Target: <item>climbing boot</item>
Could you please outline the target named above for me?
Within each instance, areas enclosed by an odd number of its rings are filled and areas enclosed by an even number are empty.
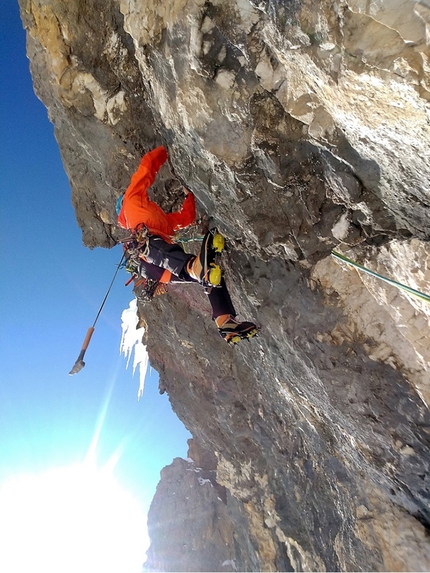
[[[258,328],[254,323],[250,322],[238,322],[234,317],[230,316],[221,324],[223,325],[218,325],[218,329],[221,336],[230,344],[236,344],[244,339],[249,339],[255,336],[258,332]]]
[[[190,261],[187,265],[187,271],[190,276],[198,281],[205,287],[218,286],[221,282],[221,268],[215,261],[218,255],[224,250],[225,244],[224,238],[216,228],[209,230],[204,237],[201,249],[200,254]]]

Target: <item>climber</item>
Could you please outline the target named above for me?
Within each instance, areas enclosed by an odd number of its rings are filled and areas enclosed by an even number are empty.
[[[148,188],[152,185],[159,170],[167,159],[166,148],[160,146],[144,155],[136,172],[132,177],[129,187],[119,198],[116,205],[119,226],[131,230],[138,243],[139,249],[138,273],[156,283],[167,284],[171,282],[197,282],[205,287],[212,309],[212,317],[216,324],[220,334],[228,343],[236,343],[245,338],[249,339],[257,334],[257,326],[251,322],[240,322],[236,320],[236,314],[223,278],[220,273],[219,268],[215,263],[216,252],[223,249],[223,239],[216,229],[209,231],[204,238],[199,256],[185,253],[181,246],[173,242],[174,232],[195,222],[196,212],[194,195],[184,187],[185,199],[180,212],[166,213],[148,197]],[[216,242],[218,238],[222,238],[222,246],[218,248]]]

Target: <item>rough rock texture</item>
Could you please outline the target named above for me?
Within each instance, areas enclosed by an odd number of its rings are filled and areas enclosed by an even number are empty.
[[[238,564],[234,561],[235,553],[235,536],[233,523],[229,516],[226,502],[227,491],[216,482],[217,461],[215,456],[202,451],[195,440],[190,440],[189,459],[183,460],[177,457],[171,465],[162,470],[161,477],[156,493],[151,505],[149,525],[149,533],[152,540],[145,569],[149,571],[235,571]],[[240,563],[240,570],[247,570],[249,563]],[[235,535],[239,539],[244,538],[244,530]]]
[[[228,239],[231,249],[223,258],[224,271],[239,315],[257,321],[263,329],[258,339],[231,349],[217,335],[204,293],[197,286],[175,287],[140,310],[150,359],[176,411],[203,449],[217,457],[217,483],[226,488],[222,530],[229,541],[224,560],[246,570],[425,570],[430,567],[429,448],[430,429],[429,306],[331,259],[332,247],[375,270],[429,293],[430,115],[430,8],[427,1],[301,0],[177,0],[154,2],[147,0],[20,0],[35,89],[48,108],[72,187],[72,199],[86,246],[112,246],[119,235],[113,207],[144,151],[162,143],[168,147],[175,173],[196,195],[201,213],[209,213]],[[186,561],[172,550],[172,569],[215,568],[190,526],[187,547],[198,547],[200,556]],[[179,197],[173,176],[165,166],[153,191],[162,205],[174,205]],[[167,563],[170,541],[153,525],[152,563]],[[155,514],[166,515],[171,498],[162,484],[154,502]],[[178,492],[191,490],[189,462],[174,461],[183,476]],[[174,505],[180,523],[186,518],[188,500],[184,500],[184,514]],[[196,505],[212,499],[200,488]]]

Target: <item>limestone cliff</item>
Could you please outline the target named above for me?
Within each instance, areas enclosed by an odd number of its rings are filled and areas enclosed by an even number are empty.
[[[228,491],[216,482],[216,470],[217,462],[215,456],[204,453],[195,440],[190,440],[189,454],[193,456],[185,460],[177,458],[161,472],[161,478],[150,509],[149,531],[152,542],[149,550],[145,570],[152,571],[233,571],[237,568],[239,555],[235,547],[235,538],[246,547],[246,527],[235,533],[227,502]],[[245,562],[240,562],[240,570],[249,570],[249,564],[244,551]]]
[[[430,114],[430,8],[427,0],[321,0],[170,0],[20,0],[35,90],[48,108],[72,188],[72,200],[86,246],[113,246],[118,238],[114,206],[144,152],[161,143],[167,146],[176,176],[196,194],[200,212],[209,214],[228,239],[230,250],[223,257],[224,272],[239,315],[261,324],[260,338],[230,349],[217,335],[204,293],[197,287],[171,287],[167,294],[140,308],[150,359],[177,413],[203,449],[216,457],[216,485],[227,489],[213,515],[224,517],[223,534],[229,548],[216,554],[231,566],[252,570],[425,570],[430,567],[429,448],[430,428],[429,305],[336,262],[329,254],[334,247],[373,269],[429,294]],[[181,545],[200,549],[200,557],[177,555],[172,569],[213,568],[194,528],[188,528],[190,538]],[[165,206],[174,206],[179,196],[172,173],[164,167],[154,188],[154,197]],[[177,492],[186,492],[191,462],[174,461],[184,476]],[[153,564],[166,552],[154,532]],[[156,503],[158,515],[165,513],[159,498],[172,502],[161,484]],[[202,504],[213,499],[200,491]]]

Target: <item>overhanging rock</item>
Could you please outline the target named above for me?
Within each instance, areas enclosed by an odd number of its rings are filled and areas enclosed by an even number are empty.
[[[150,358],[176,412],[203,448],[217,458],[217,484],[226,488],[227,516],[234,525],[228,563],[264,570],[424,570],[430,568],[430,550],[426,530],[429,524],[429,308],[334,262],[329,255],[333,248],[416,289],[430,292],[429,231],[430,172],[428,3],[389,0],[371,4],[363,1],[179,0],[169,2],[97,0],[20,0],[35,90],[48,109],[71,184],[73,204],[86,246],[112,246],[119,237],[114,206],[144,152],[161,143],[167,146],[176,175],[196,194],[200,212],[209,214],[228,239],[230,250],[222,259],[226,278],[239,314],[262,325],[260,338],[231,349],[217,334],[204,293],[197,287],[172,287],[167,294],[140,308]],[[164,167],[152,192],[163,207],[176,205],[181,196],[172,174]]]

